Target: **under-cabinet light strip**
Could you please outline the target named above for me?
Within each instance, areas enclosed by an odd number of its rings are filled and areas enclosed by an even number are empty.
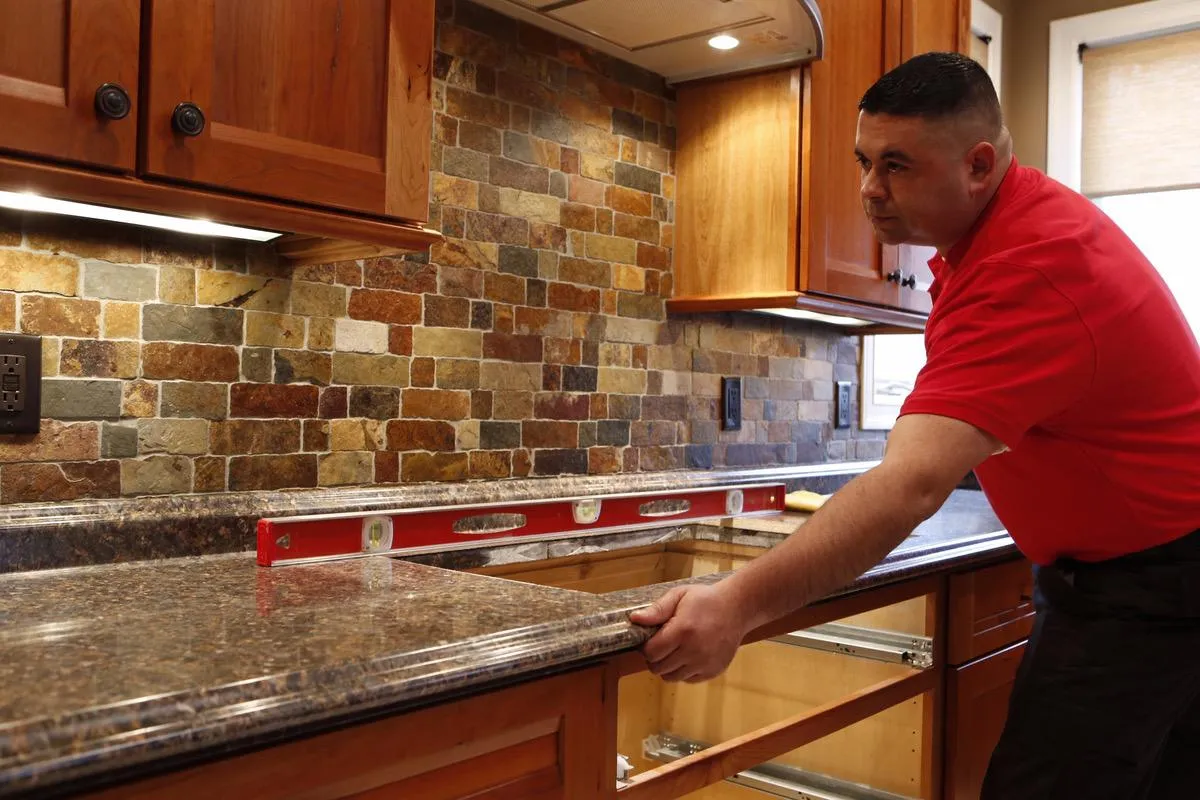
[[[281,233],[217,223],[208,220],[178,217],[50,198],[35,193],[0,190],[0,207],[16,210],[55,214],[129,224],[203,236],[244,239],[259,242],[266,242],[279,237]]]

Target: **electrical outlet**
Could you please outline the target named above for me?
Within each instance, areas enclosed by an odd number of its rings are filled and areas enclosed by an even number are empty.
[[[27,434],[40,432],[41,337],[12,334],[0,334],[0,434]]]
[[[835,427],[839,429],[849,428],[851,424],[851,382],[847,381],[836,381],[836,422]]]
[[[724,430],[741,430],[742,420],[742,381],[740,377],[727,377],[722,379],[723,397],[722,426]]]

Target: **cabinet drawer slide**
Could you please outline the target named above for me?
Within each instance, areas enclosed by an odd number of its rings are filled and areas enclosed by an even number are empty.
[[[775,763],[765,763],[726,778],[726,782],[756,790],[764,795],[792,800],[914,800],[909,796],[881,790],[803,769]],[[655,760],[669,762],[683,758],[706,749],[709,745],[661,733],[647,741],[645,755]]]
[[[933,665],[933,638],[839,623],[827,623],[771,638],[774,642],[892,663],[906,664],[921,669],[927,669]]]

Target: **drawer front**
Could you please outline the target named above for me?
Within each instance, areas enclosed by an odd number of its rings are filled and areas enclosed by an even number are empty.
[[[1033,578],[1030,562],[1021,559],[954,576],[950,578],[949,600],[948,661],[953,665],[961,664],[1025,638],[1031,631],[1035,612],[1033,604]]]

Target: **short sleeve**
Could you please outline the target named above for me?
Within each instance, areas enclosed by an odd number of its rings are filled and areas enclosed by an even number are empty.
[[[927,360],[901,410],[900,414],[931,414],[958,419],[989,433],[1011,449],[1032,428],[1067,409],[1085,394],[1092,382],[1096,366],[1094,341],[1076,306],[1038,270],[1000,263],[976,264],[968,287],[942,296],[949,305],[944,309],[935,309],[926,338]]]

